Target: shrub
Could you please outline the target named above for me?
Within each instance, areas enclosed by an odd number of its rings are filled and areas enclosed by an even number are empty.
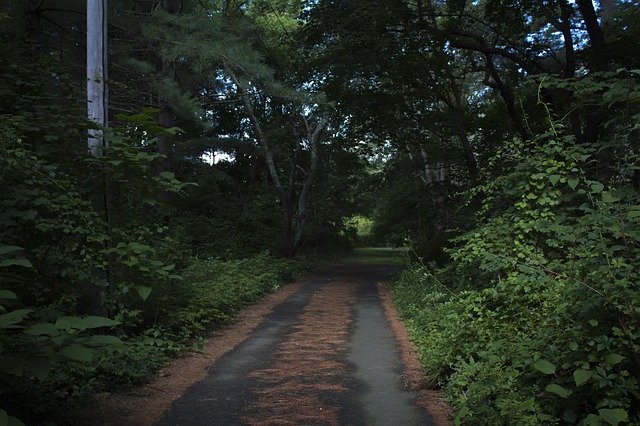
[[[640,348],[640,196],[627,175],[619,174],[605,183],[593,178],[589,171],[599,152],[593,147],[576,145],[572,137],[552,132],[540,136],[531,144],[516,143],[494,160],[513,166],[505,174],[482,188],[485,195],[480,223],[476,228],[454,240],[455,247],[448,250],[454,262],[441,269],[421,267],[404,273],[394,287],[394,294],[420,352],[422,363],[434,380],[445,386],[456,415],[456,422],[463,424],[528,424],[551,423],[614,424],[640,421],[640,362],[637,355]],[[630,156],[626,159],[634,164],[638,158]]]

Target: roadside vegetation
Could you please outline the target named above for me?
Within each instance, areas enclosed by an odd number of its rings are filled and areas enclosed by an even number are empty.
[[[4,331],[2,343],[6,351],[2,359],[4,373],[0,378],[4,402],[21,421],[30,424],[47,419],[64,423],[70,409],[84,403],[98,392],[124,389],[147,381],[172,357],[199,350],[212,330],[234,320],[239,311],[267,294],[288,283],[301,273],[319,265],[319,260],[310,258],[285,259],[264,253],[244,259],[227,260],[190,258],[185,260],[186,266],[179,271],[181,279],[175,282],[157,283],[152,291],[143,299],[136,294],[123,301],[113,319],[96,316],[79,316],[71,308],[53,304],[40,308],[12,310],[0,317]]]
[[[357,249],[352,258],[365,262],[413,262],[400,277],[393,291],[434,385],[444,387],[458,424],[640,424],[640,51],[640,4],[636,1],[549,0],[529,2],[434,0],[248,0],[119,0],[109,1],[105,17],[107,50],[99,65],[108,68],[107,78],[87,78],[87,34],[105,34],[88,24],[85,1],[0,2],[0,298],[0,425],[63,421],[65,408],[94,393],[145,381],[170,357],[197,347],[209,329],[232,320],[238,311],[327,256],[356,247],[405,247],[401,250]],[[87,120],[87,85],[101,85],[106,114]]]

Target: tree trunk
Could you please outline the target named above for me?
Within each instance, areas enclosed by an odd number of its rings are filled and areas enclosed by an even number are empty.
[[[105,127],[107,123],[107,87],[106,83],[107,73],[106,41],[107,33],[107,15],[106,0],[87,0],[87,100],[88,118],[99,127]],[[88,148],[93,157],[102,157],[105,144],[103,132],[99,129],[89,129]]]
[[[160,172],[167,171],[173,171],[173,160],[174,154],[173,137],[169,135],[163,135],[158,138],[158,151],[163,157],[158,168]],[[158,115],[157,122],[160,127],[166,128],[170,128],[174,126],[174,112],[167,96],[163,93],[158,93],[158,104],[160,111]],[[167,80],[175,80],[175,68],[173,63],[169,60],[162,58],[161,69],[161,78]],[[176,0],[163,0],[162,4],[163,10],[171,14],[178,14],[180,1]],[[158,195],[159,201],[168,204],[172,202],[174,198],[173,192],[164,191]]]
[[[296,235],[294,241],[294,251],[297,251],[301,242],[307,217],[307,199],[309,192],[315,181],[315,177],[317,172],[319,160],[318,151],[318,144],[320,136],[327,123],[326,119],[321,120],[313,131],[312,131],[305,117],[304,121],[307,134],[307,140],[309,141],[310,157],[310,167],[304,182],[303,187],[299,195],[298,200],[297,220],[296,229]]]
[[[310,167],[297,200],[297,211],[294,215],[293,184],[293,175],[296,165],[293,161],[288,192],[284,187],[278,174],[270,144],[266,137],[258,120],[250,98],[245,88],[224,58],[222,64],[235,85],[249,119],[254,135],[263,153],[272,182],[283,209],[283,251],[285,256],[289,257],[294,256],[301,241],[307,216],[307,196],[313,184],[317,171],[319,159],[317,152],[317,146],[320,135],[327,123],[327,119],[322,119],[313,132],[305,118],[305,126],[310,149]],[[293,227],[294,219],[297,220],[296,231],[293,235]],[[297,151],[294,155],[298,155]]]
[[[593,66],[595,70],[601,71],[606,69],[607,65],[607,59],[604,54],[603,48],[605,43],[605,39],[604,34],[598,20],[592,0],[577,0],[578,7],[585,23],[586,29],[589,36],[590,42],[593,52]]]
[[[296,250],[294,242],[293,229],[293,208],[292,201],[287,197],[281,201],[283,211],[282,216],[283,223],[282,240],[283,255],[286,257],[294,257]]]
[[[606,71],[609,67],[609,59],[605,49],[605,36],[597,16],[592,0],[577,0],[577,4],[586,26],[592,50],[592,69],[596,71]],[[603,117],[598,106],[587,106],[585,125],[583,132],[583,143],[596,144],[600,138],[601,126],[603,121]],[[598,171],[598,178],[607,183],[612,176],[615,160],[615,154],[612,147],[607,147],[598,151],[598,163],[600,167]]]
[[[43,38],[42,17],[40,9],[43,1],[35,0],[29,0],[28,17],[28,31],[33,50],[39,54],[43,53]]]
[[[87,88],[87,108],[88,118],[99,128],[89,129],[87,143],[88,151],[93,157],[100,158],[104,156],[104,149],[107,145],[102,129],[108,125],[107,113],[108,109],[107,84],[107,0],[87,0],[87,62],[86,66]],[[110,236],[113,218],[110,213],[111,180],[106,174],[102,177],[101,186],[92,197],[92,203],[95,209],[103,214],[106,225],[106,233]],[[91,288],[92,308],[95,314],[110,316],[109,309],[104,307],[101,300],[101,289],[98,285]],[[110,296],[115,292],[111,276],[111,260],[107,257],[107,265],[103,275],[107,285],[107,291]],[[109,240],[106,241],[105,248],[109,248]]]
[[[517,111],[515,104],[515,96],[511,88],[504,83],[500,77],[494,65],[492,55],[485,55],[486,71],[484,82],[484,84],[497,90],[501,96],[507,109],[508,114],[515,129],[521,138],[526,141],[531,137],[520,116]]]
[[[470,142],[467,136],[463,113],[459,104],[452,109],[452,111],[454,126],[460,139],[470,180],[472,186],[476,186],[479,179],[479,173],[477,164],[471,146]]]

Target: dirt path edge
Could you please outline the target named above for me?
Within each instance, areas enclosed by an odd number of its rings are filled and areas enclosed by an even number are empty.
[[[404,377],[405,385],[417,395],[415,404],[424,408],[429,414],[435,426],[452,426],[452,409],[445,403],[443,392],[437,389],[431,389],[429,380],[425,374],[417,356],[417,349],[409,337],[409,333],[396,308],[388,283],[380,282],[377,287],[384,311],[390,326],[398,341],[404,368]]]
[[[267,295],[259,301],[243,309],[237,316],[238,321],[213,332],[201,352],[194,352],[179,358],[175,358],[159,371],[155,379],[145,384],[126,391],[103,393],[96,395],[94,404],[75,414],[74,424],[85,425],[130,425],[135,426],[152,425],[158,422],[174,401],[180,397],[191,385],[205,378],[208,368],[220,358],[247,339],[250,334],[275,307],[300,290],[301,286],[310,279],[310,275],[305,275]]]

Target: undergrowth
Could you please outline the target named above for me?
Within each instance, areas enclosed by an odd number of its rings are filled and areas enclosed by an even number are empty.
[[[444,267],[421,265],[404,272],[393,288],[395,299],[418,347],[423,366],[436,385],[443,386],[454,409],[456,424],[578,424],[583,425],[640,423],[640,195],[633,179],[638,162],[637,154],[628,154],[616,175],[601,179],[596,178],[602,151],[597,146],[579,145],[557,123],[549,133],[539,135],[531,144],[515,141],[492,161],[503,165],[505,172],[480,188],[483,200],[477,226],[456,239],[449,251],[452,261]],[[621,120],[619,131],[630,132],[628,122]]]
[[[91,362],[64,362],[54,365],[44,381],[31,377],[1,376],[0,391],[3,401],[11,407],[21,420],[31,423],[43,418],[64,419],[70,407],[80,404],[97,392],[110,391],[135,385],[147,380],[172,357],[201,348],[205,338],[212,329],[233,321],[240,310],[292,280],[301,271],[312,268],[318,261],[308,257],[293,259],[282,259],[263,253],[247,259],[225,260],[192,258],[182,273],[183,281],[165,288],[156,288],[144,303],[144,309],[123,309],[120,314],[121,325],[112,328],[111,332],[119,337],[124,344],[98,351]],[[153,319],[145,318],[149,312],[153,312]]]

